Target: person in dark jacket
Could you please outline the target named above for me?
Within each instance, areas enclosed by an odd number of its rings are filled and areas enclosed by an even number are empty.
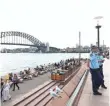
[[[15,85],[18,89],[19,91],[20,87],[18,85],[19,80],[16,74],[14,74],[14,76],[12,80],[13,82],[13,91],[15,91]]]

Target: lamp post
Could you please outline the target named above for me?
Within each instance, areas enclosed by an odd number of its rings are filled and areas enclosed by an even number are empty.
[[[96,28],[97,30],[97,41],[98,49],[100,46],[100,31],[99,31],[101,27],[101,25],[97,24]]]
[[[101,25],[99,25],[99,20],[103,18],[102,16],[98,16],[98,17],[93,18],[97,20],[97,25],[95,27],[97,30],[97,45],[99,49],[100,46],[100,31]]]
[[[104,39],[103,41],[103,52],[104,50]]]

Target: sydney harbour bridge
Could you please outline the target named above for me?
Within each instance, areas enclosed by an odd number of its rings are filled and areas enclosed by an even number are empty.
[[[50,50],[48,49],[52,49],[57,50],[57,48],[53,47],[49,47],[48,43],[47,45],[43,43],[39,40],[33,36],[26,33],[14,31],[7,31],[5,32],[1,32],[0,39],[0,44],[3,45],[16,45],[27,46],[36,47],[37,49],[43,51],[41,52],[46,52]]]

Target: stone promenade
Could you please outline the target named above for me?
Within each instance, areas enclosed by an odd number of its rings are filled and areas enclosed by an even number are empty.
[[[102,94],[102,96],[94,96],[92,92],[92,91],[91,76],[89,72],[89,74],[84,88],[80,99],[78,105],[79,106],[109,106],[109,94],[110,96],[109,92],[109,88],[110,84],[109,86],[110,82],[109,80],[110,76],[109,78],[110,68],[110,60],[105,60],[104,65],[104,75],[105,85],[107,86],[107,90],[100,87],[99,90]]]

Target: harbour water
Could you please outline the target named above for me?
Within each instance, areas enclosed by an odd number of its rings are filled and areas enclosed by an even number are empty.
[[[38,53],[1,53],[0,56],[0,76],[2,76],[6,74],[7,73],[11,72],[15,73],[28,68],[28,67],[33,68],[37,66],[38,65],[45,65],[43,64],[47,65],[49,63],[60,62],[58,61],[63,60],[71,58],[78,58],[79,56],[79,54],[77,53],[54,53],[48,54],[44,53],[46,54]],[[84,58],[88,58],[88,54],[86,53],[80,55],[82,56],[80,57]]]

